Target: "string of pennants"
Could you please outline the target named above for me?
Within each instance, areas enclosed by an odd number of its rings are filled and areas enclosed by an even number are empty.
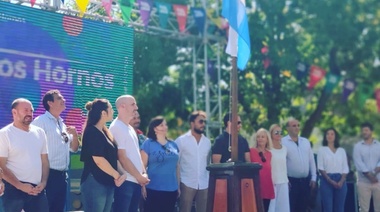
[[[296,77],[299,81],[309,74],[309,79],[307,87],[310,90],[314,88],[323,78],[326,78],[326,83],[324,87],[325,90],[330,93],[340,81],[340,76],[332,73],[328,73],[320,67],[313,65],[309,66],[304,63],[301,62],[297,63],[296,72],[297,73]],[[372,95],[375,99],[377,104],[377,109],[380,113],[380,88],[373,89],[372,85],[366,83],[362,83],[358,84],[358,82],[353,79],[344,79],[342,89],[342,95],[341,102],[346,103],[350,95],[355,91],[355,99],[358,103],[360,107],[363,107],[367,99],[370,99]],[[307,72],[309,69],[309,73]]]
[[[156,7],[159,17],[160,27],[166,29],[168,24],[168,20],[170,15],[173,11],[176,17],[178,24],[178,28],[181,33],[185,32],[187,22],[189,5],[172,4],[161,2],[153,2],[153,0],[137,0],[137,4],[140,11],[140,16],[145,28],[149,23],[152,10],[154,5]],[[203,35],[206,17],[212,22],[220,29],[224,30],[228,29],[228,22],[223,18],[218,15],[215,10],[210,8],[206,10],[200,7],[191,7],[190,10],[199,32]],[[135,0],[118,0],[123,19],[126,25],[129,23],[132,10]],[[83,17],[84,13],[85,13],[90,2],[90,0],[75,0],[78,7],[80,13],[80,17]],[[113,0],[102,0],[101,3],[110,20],[112,20],[112,8]],[[30,0],[32,8],[37,0]]]
[[[309,80],[307,86],[306,86],[308,90],[312,90],[322,79],[326,78],[326,82],[324,88],[326,92],[331,93],[336,86],[340,82],[341,78],[340,76],[330,72],[328,73],[322,68],[315,65],[309,65],[299,61],[296,65],[296,76],[295,76],[298,81],[302,80],[309,75]],[[373,88],[373,86],[368,83],[360,83],[360,84],[353,79],[345,79],[343,82],[343,86],[342,97],[341,99],[342,103],[346,103],[350,95],[355,92],[355,99],[358,103],[360,107],[364,107],[365,104],[368,98],[369,100],[372,96],[376,99],[378,113],[380,111],[380,87]],[[261,54],[263,55],[262,62],[263,66],[265,70],[271,65],[271,61],[268,55],[269,51],[269,47],[265,45],[261,50]],[[292,76],[290,71],[284,71],[283,75],[288,77]]]

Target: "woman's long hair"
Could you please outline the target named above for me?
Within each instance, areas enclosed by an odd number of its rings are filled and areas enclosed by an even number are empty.
[[[334,146],[336,148],[340,147],[339,140],[340,138],[338,132],[334,129],[336,128],[329,128],[325,130],[322,143],[323,146],[327,146],[328,145],[327,136],[327,132],[331,130],[335,133]]]
[[[100,121],[101,117],[102,111],[104,111],[108,114],[109,102],[107,99],[93,99],[95,100],[86,103],[85,108],[86,108],[88,112],[86,125],[85,129],[89,126],[94,126]],[[109,130],[106,126],[103,126],[102,130],[105,134],[108,139],[114,143],[115,143],[112,135]]]
[[[159,116],[152,118],[149,124],[147,133],[147,137],[153,140],[157,141],[157,136],[154,129],[158,126],[163,123],[164,119],[165,120],[163,116]]]

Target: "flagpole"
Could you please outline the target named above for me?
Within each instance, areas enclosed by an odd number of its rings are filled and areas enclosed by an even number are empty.
[[[231,158],[232,162],[237,162],[238,160],[238,133],[237,129],[238,125],[237,117],[238,107],[237,109],[238,101],[238,89],[237,68],[237,57],[232,57],[232,69],[230,74],[231,94],[231,107],[230,105],[231,111],[231,133]]]

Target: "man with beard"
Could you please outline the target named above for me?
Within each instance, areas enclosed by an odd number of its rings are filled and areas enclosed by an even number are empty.
[[[231,120],[232,114],[230,113],[226,113],[223,119],[225,129],[226,130],[215,139],[214,144],[212,148],[212,163],[225,163],[231,161]],[[246,139],[239,134],[238,137],[238,161],[236,162],[251,162],[250,159],[250,151],[248,143]],[[237,119],[237,124],[238,124],[237,128],[238,132],[241,128],[242,124],[240,116],[238,116]]]
[[[50,212],[63,212],[65,207],[67,192],[68,180],[67,182],[68,177],[67,172],[69,168],[70,159],[70,151],[75,152],[78,150],[79,145],[77,132],[75,126],[66,126],[63,120],[60,116],[62,112],[66,109],[65,100],[59,90],[48,90],[44,96],[42,102],[46,112],[42,115],[36,118],[32,123],[32,124],[42,128],[45,132],[47,137],[47,144],[49,153],[48,157],[50,165],[49,176],[46,187],[46,193],[48,200]]]
[[[360,209],[365,212],[369,211],[370,207],[370,201],[373,197],[374,209],[376,211],[380,211],[380,157],[380,142],[372,137],[373,126],[369,123],[363,123],[361,126],[361,131],[363,140],[359,141],[354,147],[353,153],[353,157],[357,172],[358,172],[358,180],[357,184],[359,201]]]
[[[45,133],[42,129],[31,124],[33,117],[33,107],[30,101],[26,99],[20,98],[13,101],[12,106],[13,123],[6,126],[0,130],[0,167],[3,171],[3,178],[5,181],[5,190],[2,199],[3,201],[4,211],[20,211],[23,209],[26,211],[31,211],[48,212],[48,205],[46,196],[44,191],[47,182],[49,171],[49,164],[47,152],[47,141]]]
[[[146,137],[143,132],[139,129],[141,121],[140,116],[138,111],[136,111],[135,114],[134,118],[130,121],[130,124],[134,129],[137,135],[139,142],[139,143],[140,148],[142,144],[146,139]]]
[[[180,198],[180,212],[190,212],[194,198],[195,200],[196,208],[198,212],[206,212],[209,175],[209,173],[206,168],[210,161],[210,155],[211,143],[209,139],[203,134],[204,132],[207,117],[205,111],[195,111],[189,116],[190,130],[186,133],[175,140],[179,148],[180,178],[181,179],[180,186],[181,193]]]

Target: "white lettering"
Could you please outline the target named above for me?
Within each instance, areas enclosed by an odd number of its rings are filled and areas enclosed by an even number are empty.
[[[63,83],[66,81],[67,75],[66,77],[66,72],[61,66],[57,66],[57,67],[53,69],[52,76],[54,82],[62,84]]]
[[[44,73],[45,75],[45,81],[48,81],[48,83],[51,79],[51,63],[50,61],[46,61],[45,66],[46,70],[40,69],[40,60],[36,59],[34,65],[34,80],[40,81],[39,75],[40,73]]]
[[[93,86],[93,87],[100,88],[102,87],[104,79],[103,81],[103,77],[101,73],[97,72],[95,72],[91,77],[91,82]],[[97,79],[98,77],[98,81]]]
[[[85,86],[90,86],[90,81],[89,72],[87,71],[82,70],[78,70],[77,73],[78,74],[77,81],[77,85],[80,85],[81,87],[82,83],[82,76],[84,76],[85,80]]]

